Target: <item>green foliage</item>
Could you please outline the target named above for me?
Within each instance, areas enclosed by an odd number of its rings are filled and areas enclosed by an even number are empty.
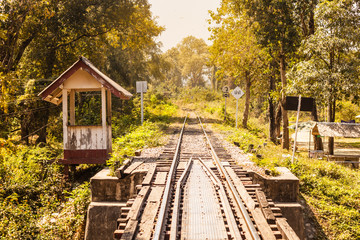
[[[307,158],[307,153],[296,154],[295,162],[291,164],[291,156],[288,151],[280,149],[280,147],[268,142],[266,147],[256,148],[265,141],[246,130],[215,125],[216,129],[220,129],[223,134],[227,136],[227,140],[232,142],[235,141],[240,143],[240,148],[247,151],[249,144],[253,144],[258,154],[262,154],[262,158],[253,157],[252,160],[259,166],[269,169],[272,176],[277,175],[276,168],[281,166],[289,168],[300,180],[300,193],[309,204],[327,237],[330,239],[340,239],[345,240],[354,239],[359,239],[360,235],[360,228],[358,224],[360,220],[360,171],[323,160],[311,159]]]
[[[84,228],[86,220],[86,214],[88,206],[90,203],[90,185],[87,181],[85,183],[77,187],[70,192],[64,192],[67,196],[67,201],[60,205],[61,210],[55,213],[50,211],[45,211],[40,218],[37,223],[37,227],[39,228],[39,239],[58,239],[56,240],[65,239],[71,239],[78,240],[83,239],[85,233]]]
[[[360,36],[357,30],[359,27],[359,22],[353,20],[358,19],[358,7],[353,7],[353,1],[320,1],[316,8],[315,15],[316,32],[303,41],[299,51],[302,55],[303,59],[294,65],[289,74],[292,84],[289,90],[292,93],[307,95],[316,97],[317,101],[331,108],[328,121],[335,121],[335,103],[339,100],[348,99],[359,91],[359,69],[360,63],[358,57],[359,52],[358,47],[360,40]]]
[[[20,130],[24,139],[28,142],[27,135],[34,135],[33,132],[41,128],[37,133],[37,142],[46,142],[47,126],[54,128],[49,120],[59,116],[59,109],[54,105],[50,106],[36,95],[70,66],[81,55],[88,57],[96,66],[123,86],[128,87],[134,86],[136,81],[143,80],[150,81],[155,78],[162,79],[158,66],[161,58],[159,47],[154,40],[163,30],[153,18],[148,1],[87,0],[65,1],[28,0],[23,3],[17,1],[5,0],[0,2],[0,39],[0,136],[5,137],[14,130]],[[89,119],[86,119],[85,124],[97,124],[99,118],[91,119],[96,114],[91,114]],[[86,112],[96,111],[88,101],[89,107]],[[33,82],[32,86],[28,83]]]
[[[79,102],[75,109],[75,113],[76,125],[101,125],[101,95],[99,94],[92,94],[88,92],[83,93],[83,92],[78,94],[78,98],[77,102]]]
[[[219,93],[209,89],[201,87],[195,87],[191,88],[184,88],[180,93],[178,98],[181,100],[183,104],[194,103],[209,102],[219,100],[221,99],[221,95]]]
[[[176,112],[178,107],[169,101],[162,95],[154,93],[154,91],[148,91],[148,93],[144,94],[144,119],[153,122],[162,122],[166,124],[169,123],[174,116]],[[135,96],[132,100],[126,101],[125,106],[121,107],[123,111],[119,112],[113,112],[112,123],[113,137],[116,138],[128,133],[132,130],[131,126],[139,126],[141,123],[141,104],[139,96]]]
[[[134,127],[129,131],[129,133],[121,137],[115,138],[113,145],[113,151],[111,159],[109,159],[107,163],[113,172],[128,156],[135,156],[135,151],[140,149],[145,148],[160,146],[163,142],[164,138],[164,134],[158,124],[152,123],[146,120],[142,126]]]
[[[171,79],[176,86],[182,86],[183,81],[187,86],[192,87],[201,86],[205,86],[205,75],[208,74],[208,69],[207,65],[208,57],[208,47],[203,39],[199,39],[193,36],[188,36],[183,39],[177,46],[167,51],[164,55],[165,60],[168,62],[166,74],[168,79]]]
[[[351,120],[355,120],[355,118],[358,114],[359,116],[360,108],[357,104],[355,104],[350,101],[340,101],[337,103],[336,110],[337,114],[336,118],[336,122],[340,122],[342,120],[347,121]]]
[[[223,1],[221,8],[217,9],[217,13],[211,12],[212,22],[217,24],[210,28],[212,34],[211,38],[214,42],[212,46],[209,47],[210,57],[210,61],[217,66],[217,70],[216,74],[219,80],[227,80],[231,77],[233,84],[246,86],[245,82],[256,82],[256,86],[252,86],[258,91],[263,92],[265,90],[262,82],[264,73],[267,66],[269,57],[268,57],[264,47],[263,49],[258,43],[255,34],[256,29],[255,25],[251,23],[245,14],[237,14],[234,10],[231,5],[226,3],[228,1]]]
[[[10,141],[1,140],[0,153],[0,233],[1,239],[82,239],[83,229],[85,222],[84,216],[90,200],[89,184],[85,184],[73,190],[66,188],[62,180],[62,168],[56,163],[51,163],[49,160],[56,158],[60,153],[60,149],[54,149],[50,147],[31,147],[14,144]]]
[[[262,145],[262,140],[258,137],[247,130],[245,129],[237,129],[235,132],[233,127],[229,126],[225,126],[217,124],[213,126],[215,126],[216,130],[217,128],[221,133],[226,134],[227,138],[226,139],[230,142],[236,142],[238,143],[240,148],[246,152],[249,150],[249,145],[251,144],[256,147],[259,145]]]

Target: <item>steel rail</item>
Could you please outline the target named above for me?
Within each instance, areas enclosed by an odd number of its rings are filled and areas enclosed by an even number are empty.
[[[199,158],[200,162],[201,162],[205,169],[205,171],[206,169],[208,173],[210,178],[218,190],[219,186],[220,188],[218,178],[216,176],[213,171],[209,168],[208,167],[205,163],[201,158]]]
[[[226,170],[222,165],[215,151],[205,130],[201,121],[200,117],[198,117],[200,124],[211,150],[211,154],[212,154],[216,164],[222,176],[225,180],[229,187],[232,194],[233,195],[237,205],[238,206],[245,221],[247,227],[251,236],[254,240],[261,240],[261,239],[247,211],[245,206],[233,184]]]
[[[178,232],[178,228],[179,216],[178,216],[180,208],[180,201],[181,193],[184,183],[187,178],[188,177],[190,168],[193,162],[192,158],[192,156],[187,164],[185,169],[178,181],[177,183],[175,196],[173,208],[173,213],[171,225],[170,240],[175,240],[179,238],[177,238]]]
[[[170,170],[168,174],[165,188],[163,196],[162,201],[157,220],[153,237],[154,240],[159,240],[164,226],[165,221],[165,214],[168,207],[168,205],[172,182],[173,182],[174,176],[178,161],[183,134],[187,118],[187,116],[186,116],[180,133],[179,140],[177,144],[176,151],[173,158]]]

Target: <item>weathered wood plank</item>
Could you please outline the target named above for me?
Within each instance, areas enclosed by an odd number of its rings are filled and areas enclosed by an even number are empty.
[[[147,186],[150,185],[150,184],[153,179],[155,175],[156,168],[156,164],[151,164],[149,167],[148,171],[142,183],[143,186]]]
[[[225,167],[226,170],[230,176],[234,183],[235,187],[245,204],[248,208],[250,210],[254,209],[256,204],[247,191],[240,179],[235,172],[231,167]]]
[[[251,211],[251,212],[254,219],[257,227],[260,232],[262,239],[271,240],[276,240],[276,238],[273,232],[259,208],[257,208]]]
[[[138,221],[136,220],[129,220],[127,224],[123,234],[122,235],[121,240],[130,240],[134,239],[134,236],[138,225]]]
[[[260,207],[264,215],[264,216],[268,223],[275,224],[275,220],[276,220],[274,215],[272,211],[264,193],[264,192],[258,189],[256,189],[255,193]]]
[[[144,209],[139,225],[139,230],[137,235],[137,239],[142,240],[146,240],[151,238],[151,235],[153,231],[155,219],[157,213],[160,205],[164,189],[164,187],[158,186],[151,188],[151,192],[148,197],[146,206]]]
[[[282,237],[286,240],[300,240],[300,239],[294,231],[290,226],[285,218],[278,218],[276,221],[277,226],[282,235]]]
[[[150,186],[143,186],[135,199],[135,200],[128,214],[127,218],[131,220],[138,220],[138,218],[140,215],[141,210],[149,193]]]
[[[158,172],[154,182],[155,185],[165,185],[167,178],[167,176],[168,172]]]
[[[131,165],[127,168],[125,169],[124,174],[129,175],[127,174],[131,174],[132,171],[136,169],[136,168],[142,164],[143,164],[143,161],[133,161]]]

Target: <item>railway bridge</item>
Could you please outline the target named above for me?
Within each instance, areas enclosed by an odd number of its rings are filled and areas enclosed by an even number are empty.
[[[185,118],[183,125],[166,146],[158,159],[135,159],[124,164],[117,172],[117,176],[105,182],[95,177],[91,180],[92,190],[92,203],[89,208],[86,235],[86,239],[187,239],[261,239],[265,240],[286,239],[301,239],[283,215],[281,209],[267,196],[259,183],[255,183],[250,173],[235,163],[216,137],[203,124],[200,119],[192,113],[192,118]],[[105,227],[100,223],[108,220],[99,220],[99,218],[112,218],[111,228],[107,223],[107,230],[98,229]],[[104,201],[108,202],[112,207],[104,207]],[[116,190],[111,193],[111,188]]]

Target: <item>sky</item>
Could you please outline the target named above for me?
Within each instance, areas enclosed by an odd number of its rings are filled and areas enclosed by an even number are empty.
[[[205,40],[207,44],[210,44],[209,38],[211,33],[208,30],[209,25],[206,20],[210,18],[208,11],[211,10],[215,11],[220,5],[221,0],[149,0],[153,14],[153,15],[158,17],[157,20],[158,24],[165,27],[166,29],[158,39],[164,44],[161,48],[163,52],[177,45],[184,38],[191,35]]]

